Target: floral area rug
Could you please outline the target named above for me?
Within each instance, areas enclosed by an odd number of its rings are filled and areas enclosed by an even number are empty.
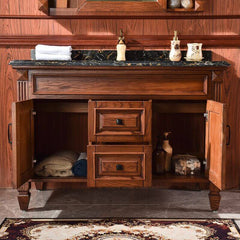
[[[190,219],[85,219],[73,220],[67,219],[63,220],[53,219],[5,219],[0,229],[0,239],[3,240],[54,240],[217,240],[240,239],[239,230],[233,220],[211,219],[200,219],[196,220]]]

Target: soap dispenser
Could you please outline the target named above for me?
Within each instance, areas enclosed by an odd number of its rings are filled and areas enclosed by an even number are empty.
[[[117,59],[115,60],[120,61],[126,61],[126,56],[125,58],[126,51],[126,47],[125,43],[122,28],[120,31],[120,35],[117,46]]]
[[[177,31],[174,31],[174,37],[172,41],[171,42],[171,50],[169,55],[169,59],[172,61],[180,61],[182,57],[181,51],[180,48],[180,41],[178,39],[177,35]]]

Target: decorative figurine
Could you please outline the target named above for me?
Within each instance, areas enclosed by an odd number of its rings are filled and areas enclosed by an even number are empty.
[[[174,163],[175,169],[175,173],[178,175],[199,175],[201,171],[201,163],[199,159],[195,156],[194,156],[187,154],[179,154],[181,155],[177,155],[173,156],[172,160]]]
[[[165,152],[164,158],[165,162],[165,172],[170,172],[171,170],[171,165],[172,157],[173,149],[169,143],[169,137],[168,137],[171,132],[165,132],[164,134],[164,138],[162,147]]]
[[[158,141],[157,144],[156,149],[153,154],[155,156],[153,156],[155,161],[156,171],[157,174],[160,174],[166,172],[170,172],[171,170],[171,162],[172,154],[173,150],[170,144],[169,145],[169,140],[168,135],[169,137],[170,132],[164,132],[164,139],[162,144],[160,144],[160,137],[158,137]]]
[[[178,39],[177,35],[177,31],[174,31],[174,37],[172,41],[171,42],[171,50],[169,55],[169,59],[172,61],[180,61],[182,56],[180,48],[180,41]]]
[[[168,0],[168,8],[172,8],[172,9],[176,8],[180,8],[181,2],[181,0]]]
[[[193,1],[194,0],[181,0],[181,6],[186,9],[190,9],[193,8],[193,4],[194,6]]]
[[[120,29],[120,35],[117,46],[117,59],[115,60],[120,61],[126,61],[126,56],[125,58],[126,51],[126,47],[125,43],[122,29]]]

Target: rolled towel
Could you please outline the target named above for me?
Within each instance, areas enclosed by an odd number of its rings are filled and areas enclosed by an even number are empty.
[[[36,174],[36,175],[41,176],[47,177],[48,176],[67,176],[65,175],[71,176],[71,170],[74,163],[75,163],[79,156],[79,154],[75,152],[69,151],[62,151],[48,157],[43,160],[36,165],[34,170]]]
[[[36,60],[47,60],[62,61],[70,61],[72,60],[71,55],[72,54],[68,55],[55,55],[47,54],[43,54],[36,52],[35,55]]]
[[[83,159],[76,161],[73,166],[72,169],[73,174],[76,176],[83,177],[87,177],[87,161],[86,159]]]
[[[87,159],[87,153],[85,152],[81,152],[79,157],[78,160],[85,159]]]
[[[71,169],[69,170],[59,170],[47,168],[45,168],[41,170],[37,172],[36,173],[35,171],[36,175],[43,177],[66,177],[73,176],[72,170]]]
[[[39,44],[35,47],[35,51],[36,53],[45,54],[62,55],[70,55],[72,50],[72,47],[70,46],[57,46],[43,45]]]

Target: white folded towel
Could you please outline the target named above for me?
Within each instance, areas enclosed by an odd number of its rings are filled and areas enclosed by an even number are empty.
[[[70,55],[72,50],[72,47],[70,46],[58,46],[42,45],[40,44],[35,47],[35,51],[36,53],[45,54],[62,55]]]
[[[70,61],[72,60],[71,55],[59,55],[47,54],[43,54],[36,52],[35,51],[35,56],[36,60],[57,60]]]

